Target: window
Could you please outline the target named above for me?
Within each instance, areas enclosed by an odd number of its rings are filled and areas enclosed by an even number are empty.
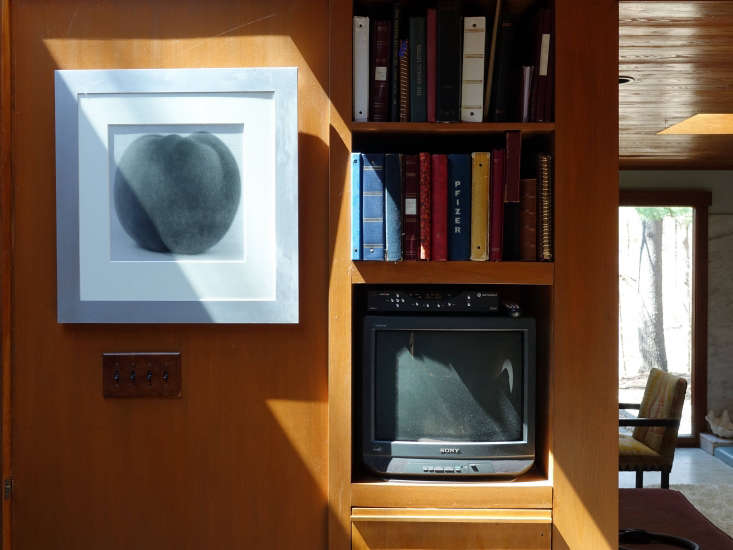
[[[704,419],[707,389],[706,381],[707,239],[707,208],[710,202],[710,193],[671,191],[623,191],[621,197],[619,215],[619,401],[633,403],[641,402],[649,370],[656,367],[688,379],[688,388],[679,430],[680,444],[696,444]],[[620,414],[631,414],[630,410]]]

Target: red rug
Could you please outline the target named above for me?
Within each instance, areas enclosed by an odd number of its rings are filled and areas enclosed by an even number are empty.
[[[709,521],[678,491],[649,488],[647,489],[620,489],[619,503],[620,507],[619,523],[620,529],[635,528],[682,537],[696,542],[702,550],[733,550],[733,539]],[[668,545],[657,544],[635,545],[623,544],[628,548],[652,550],[658,550],[675,548]]]

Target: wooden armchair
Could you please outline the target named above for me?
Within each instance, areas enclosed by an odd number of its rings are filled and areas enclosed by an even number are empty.
[[[635,428],[631,436],[619,434],[619,470],[624,471],[636,471],[636,488],[643,488],[643,471],[661,471],[661,488],[669,489],[669,476],[672,466],[677,439],[678,431],[687,385],[687,381],[683,378],[672,375],[654,367],[649,375],[641,404],[619,403],[619,409],[639,409],[639,418],[619,419],[619,426],[631,426]]]

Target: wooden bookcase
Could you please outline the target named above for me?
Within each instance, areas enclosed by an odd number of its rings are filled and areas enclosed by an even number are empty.
[[[331,0],[330,226],[329,359],[329,549],[371,548],[364,533],[381,532],[382,544],[413,544],[436,524],[498,525],[506,538],[486,538],[486,548],[508,548],[518,526],[539,525],[539,534],[547,526],[547,548],[607,549],[617,548],[617,209],[618,203],[617,4],[610,0],[589,3],[555,0],[555,123],[352,123],[352,0]],[[353,455],[352,362],[352,298],[361,284],[496,284],[522,296],[538,321],[537,466],[513,481],[408,482],[379,480],[364,473]],[[398,151],[402,145],[438,152],[447,143],[466,143],[465,152],[477,150],[472,141],[500,139],[506,130],[519,130],[526,140],[540,140],[553,152],[555,208],[554,263],[500,262],[351,262],[350,253],[349,153],[353,150]],[[461,535],[472,530],[456,529],[455,548],[461,547]],[[520,10],[531,2],[506,0]]]

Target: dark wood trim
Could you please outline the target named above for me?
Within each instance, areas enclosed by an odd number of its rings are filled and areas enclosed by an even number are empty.
[[[733,158],[729,159],[686,159],[664,158],[647,158],[619,157],[619,166],[620,170],[729,170],[733,169]]]
[[[11,331],[12,311],[12,214],[13,210],[11,150],[12,142],[12,67],[10,25],[10,0],[0,0],[0,169],[0,379],[1,383],[0,406],[2,410],[1,459],[2,484],[12,476],[11,463],[11,385],[12,369],[11,365],[12,351]],[[2,532],[0,549],[12,549],[11,540],[11,511],[12,499],[2,497]]]
[[[657,189],[642,190],[621,190],[619,194],[619,206],[690,206],[696,209],[709,207],[712,203],[712,195],[711,191],[695,190]]]
[[[691,378],[692,406],[692,436],[678,438],[678,446],[697,446],[699,442],[699,434],[705,430],[705,416],[707,409],[707,340],[708,284],[708,209],[712,202],[712,193],[708,191],[692,190],[622,190],[619,197],[621,206],[690,206],[694,208],[693,221],[694,242],[693,253],[693,263],[694,267],[692,297],[693,306],[692,321],[692,373]]]

